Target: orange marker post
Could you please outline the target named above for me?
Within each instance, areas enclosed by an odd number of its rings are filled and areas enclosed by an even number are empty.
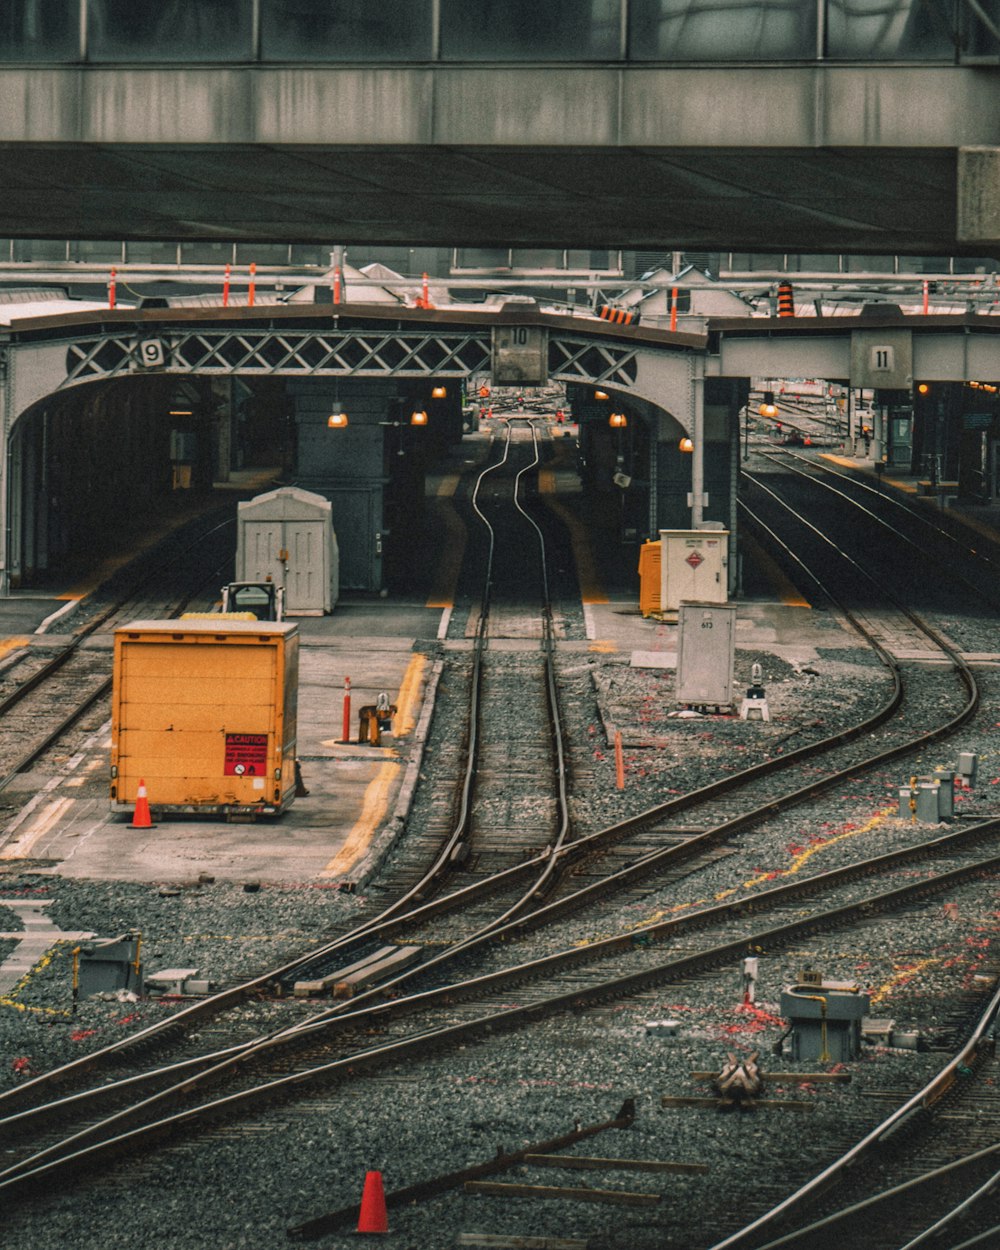
[[[116,305],[116,269],[112,267],[110,273],[110,278],[108,288],[109,309],[114,309]]]
[[[351,693],[350,678],[348,675],[344,681],[343,717],[342,736],[342,742],[347,744],[350,740],[351,702]]]
[[[623,790],[625,784],[622,739],[621,732],[616,730],[614,742],[614,747],[616,771],[616,785],[618,790]]]
[[[251,262],[250,267],[250,280],[248,294],[248,306],[253,307],[255,303],[255,290],[256,268],[255,262]]]
[[[339,266],[334,269],[333,296],[333,303],[338,306],[341,302],[341,270]]]
[[[228,308],[230,291],[230,279],[231,267],[228,262],[225,267],[225,272],[223,288],[223,306]]]
[[[678,288],[674,287],[671,291],[670,320],[670,328],[671,332],[676,331],[677,325],[677,306]]]

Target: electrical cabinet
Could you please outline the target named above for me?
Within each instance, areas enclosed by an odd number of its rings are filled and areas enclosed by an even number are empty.
[[[678,648],[676,698],[681,704],[729,707],[733,705],[736,605],[693,601],[680,603],[678,618]]]
[[[728,598],[728,530],[660,530],[661,556],[660,611],[677,610],[682,601],[689,600],[704,602],[725,603]]]

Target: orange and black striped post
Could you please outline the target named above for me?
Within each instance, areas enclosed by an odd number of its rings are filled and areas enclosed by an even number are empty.
[[[795,317],[793,288],[791,283],[787,282],[779,283],[777,296],[778,300],[778,317]]]

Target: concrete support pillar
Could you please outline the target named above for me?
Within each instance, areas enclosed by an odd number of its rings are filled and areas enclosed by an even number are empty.
[[[957,216],[956,234],[959,243],[981,245],[989,250],[1000,246],[1000,147],[959,147],[957,174]]]

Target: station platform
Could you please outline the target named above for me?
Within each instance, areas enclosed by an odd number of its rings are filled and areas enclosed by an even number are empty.
[[[67,878],[108,879],[152,883],[189,883],[204,875],[231,882],[303,883],[363,891],[402,827],[419,777],[438,686],[448,649],[469,645],[449,624],[454,602],[436,591],[432,596],[343,594],[330,616],[297,618],[301,642],[298,706],[298,754],[306,790],[280,818],[251,821],[158,816],[155,792],[148,795],[155,825],[131,829],[129,818],[109,811],[110,722],[103,724],[60,772],[35,770],[14,779],[0,797],[9,815],[0,826],[0,861]],[[539,489],[571,527],[581,581],[586,637],[560,643],[560,649],[648,668],[676,666],[677,623],[640,615],[635,548],[622,548],[599,500],[579,494],[579,483],[568,462],[557,461],[539,480]],[[793,664],[808,664],[831,639],[831,621],[777,581],[738,600],[736,648],[771,653]],[[14,594],[0,599],[0,670],[24,647],[52,645],[68,627],[74,595]],[[384,692],[396,707],[392,733],[378,746],[358,742],[358,711]],[[1000,508],[954,508],[955,513],[1000,537]],[[350,680],[350,731],[345,742],[344,707],[346,679]],[[908,480],[885,474],[886,489],[910,489]],[[439,506],[448,507],[447,491],[428,481]],[[850,468],[875,476],[871,462],[849,461]],[[85,644],[110,648],[113,637],[106,633]]]

